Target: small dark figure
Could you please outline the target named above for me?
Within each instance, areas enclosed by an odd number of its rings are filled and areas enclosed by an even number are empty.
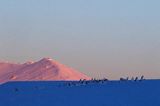
[[[120,78],[120,81],[123,81],[123,78]]]
[[[125,81],[125,79],[124,78],[120,78],[120,81]]]
[[[70,82],[69,84],[68,82],[68,86],[71,86]]]
[[[15,88],[15,92],[18,92],[20,90],[17,88]]]
[[[144,80],[144,76],[141,76],[140,81]]]
[[[94,81],[94,78],[92,78],[91,81]]]
[[[85,84],[88,84],[88,81],[85,81]]]
[[[108,81],[108,79],[106,78],[102,79],[105,81]]]
[[[126,79],[128,82],[129,78],[129,77],[127,77]]]
[[[134,81],[137,81],[138,79],[138,77],[136,77]]]

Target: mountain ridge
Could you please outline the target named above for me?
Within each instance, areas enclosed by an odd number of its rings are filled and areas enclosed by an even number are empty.
[[[54,60],[50,58],[44,58],[40,60],[35,62],[31,61],[26,62],[22,64],[17,63],[1,62],[0,63],[0,83],[2,83],[10,81],[39,81],[58,80],[76,80],[85,79],[87,80],[91,78],[87,76],[86,75],[81,73]]]

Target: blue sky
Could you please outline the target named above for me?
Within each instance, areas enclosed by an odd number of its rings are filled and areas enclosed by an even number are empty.
[[[134,76],[143,74],[148,77],[152,78],[156,78],[160,76],[160,29],[159,31],[160,25],[160,1],[158,0],[94,0],[0,0],[0,60],[4,61],[5,60],[19,62],[23,62],[27,60],[38,60],[43,57],[51,57],[84,73],[93,77],[106,77],[115,79],[121,76]]]

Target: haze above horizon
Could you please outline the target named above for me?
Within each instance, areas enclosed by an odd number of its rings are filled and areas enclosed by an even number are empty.
[[[50,57],[59,61],[62,63],[72,67],[92,77],[106,77],[116,79],[122,76],[129,76],[144,75],[151,78],[159,78],[160,74],[160,48],[159,50],[160,42],[160,16],[159,12],[160,8],[160,0],[136,0],[132,1],[124,0],[78,0],[80,1],[72,0],[0,0],[0,60],[3,61],[24,62],[30,60],[38,60],[44,57]]]

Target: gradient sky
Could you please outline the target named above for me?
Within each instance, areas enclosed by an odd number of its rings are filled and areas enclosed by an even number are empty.
[[[44,57],[50,57],[55,59],[62,63],[70,66],[92,77],[106,77],[112,79],[117,79],[121,76],[125,77],[128,76],[144,75],[149,78],[160,78],[160,7],[160,0],[0,0],[0,60],[3,61],[24,62],[28,60],[38,60]]]

